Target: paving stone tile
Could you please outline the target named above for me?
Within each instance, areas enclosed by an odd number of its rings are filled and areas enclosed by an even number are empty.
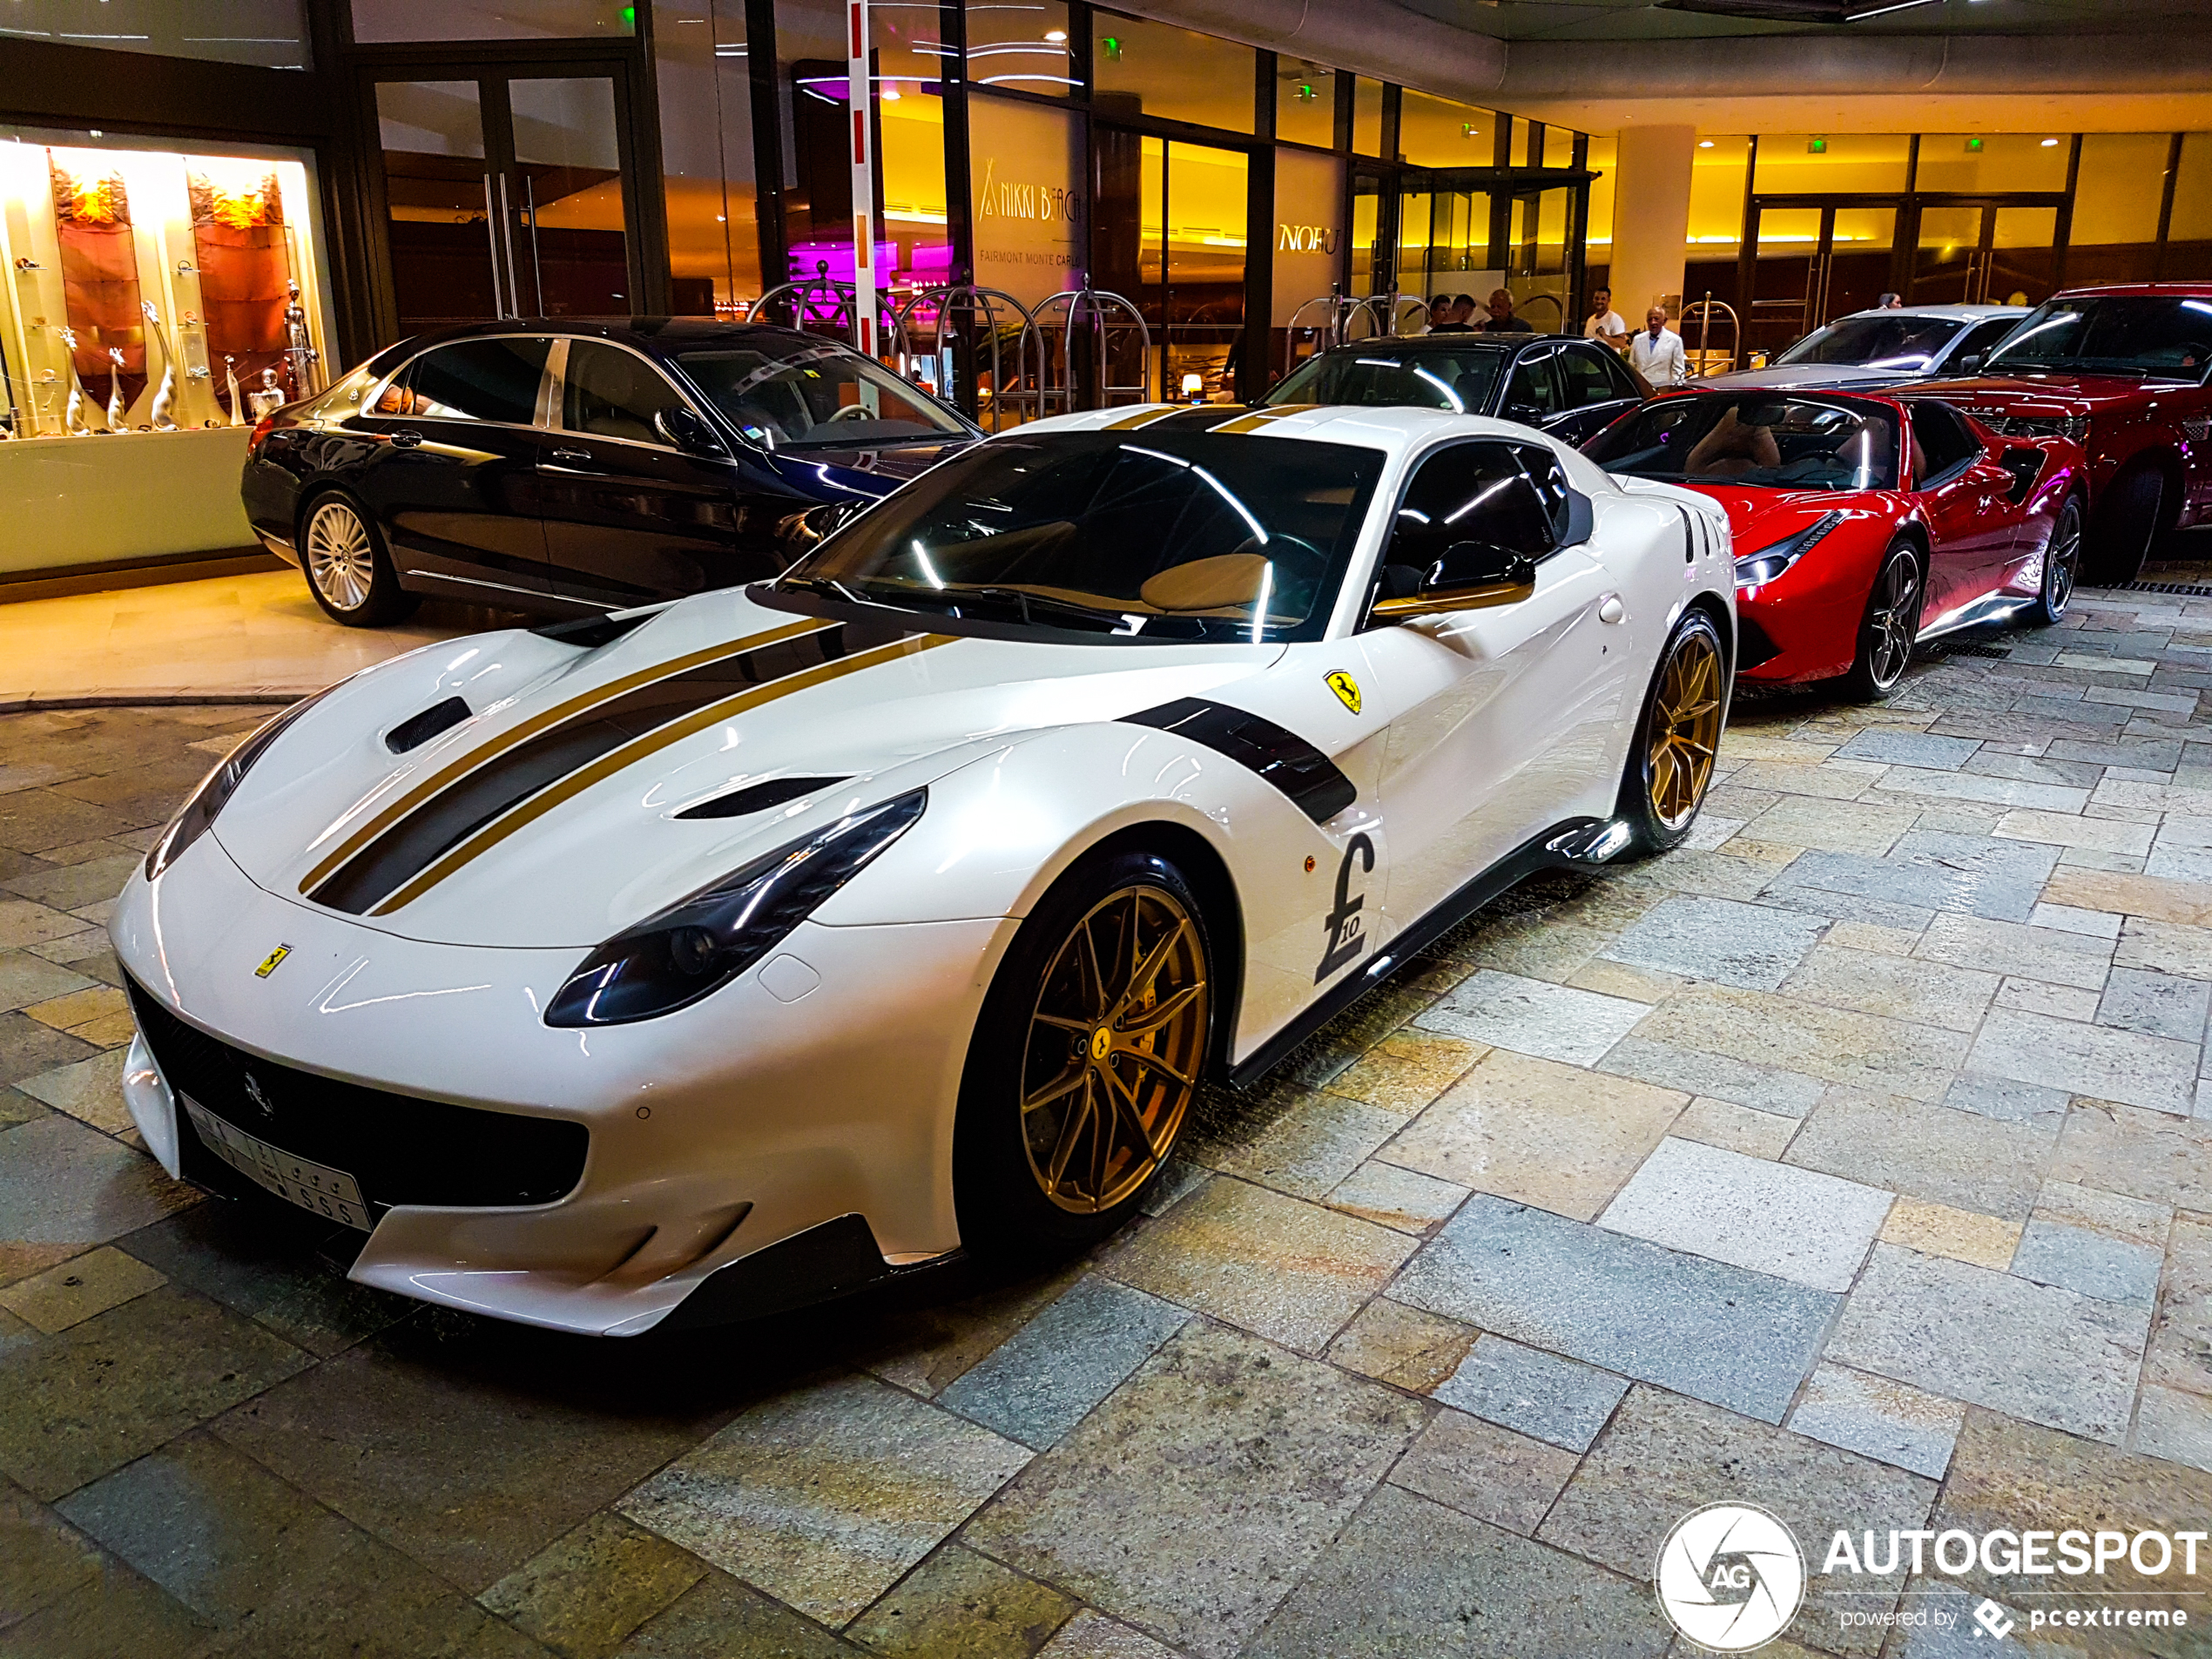
[[[2186,1116],[2192,1110],[2198,1052],[2195,1043],[2047,1018],[2009,1009],[1993,1009],[1984,1022],[1967,1063],[1979,1074],[2046,1086]]]
[[[1171,1340],[1057,1448],[1042,1457],[968,1529],[974,1546],[1209,1659],[1226,1659],[1239,1649],[1330,1544],[1422,1426],[1424,1404],[1223,1328],[1193,1324]]]
[[[940,1404],[1027,1446],[1043,1448],[1055,1443],[1189,1319],[1186,1311],[1110,1280],[1094,1276],[1084,1278],[938,1395]]]
[[[2080,909],[2071,906],[2039,902],[2029,917],[2031,925],[2077,933],[2086,936],[2117,941],[2123,918],[2115,913]]]
[[[1933,736],[1923,732],[1870,728],[1857,732],[1837,752],[1846,758],[1940,770],[1957,770],[1980,748],[1978,740]]]
[[[1651,1012],[1637,1035],[1649,1042],[1726,1055],[1757,1066],[1784,1059],[1793,1069],[1832,1083],[1845,1083],[1922,1098],[1939,1098],[1966,1056],[1966,1037],[1938,1028],[1827,1007],[1785,995],[1699,985]],[[1697,1091],[1732,1097],[1726,1089],[1702,1088]]]
[[[1367,1304],[1325,1352],[1327,1359],[1351,1371],[1416,1393],[1427,1393],[1456,1369],[1479,1333],[1465,1325],[1382,1298]]]
[[[55,1334],[166,1283],[162,1274],[114,1247],[103,1247],[0,1290],[0,1305],[43,1332]]]
[[[605,1659],[641,1624],[663,1610],[706,1575],[705,1563],[618,1515],[602,1511],[487,1589],[478,1599],[481,1605],[570,1659]]]
[[[1709,813],[1702,813],[1682,846],[1691,850],[1710,851],[1720,846],[1745,825],[1748,820],[1730,818]]]
[[[2001,1120],[2037,1123],[2047,1129],[2060,1124],[2073,1097],[2067,1090],[1968,1072],[1959,1076],[1946,1091],[1942,1103],[1947,1107]]]
[[[1411,1116],[1433,1101],[1487,1053],[1487,1046],[1415,1028],[1392,1032],[1352,1066],[1325,1084],[1326,1092]]]
[[[2027,1014],[2085,1023],[2094,1022],[2101,994],[2098,991],[2051,984],[2009,976],[2002,981],[1992,1005]]]
[[[0,1480],[0,1631],[56,1601],[97,1583],[103,1569],[98,1548],[51,1510],[6,1480]]]
[[[1898,765],[1893,767],[1872,787],[1884,793],[1939,799],[1979,801],[2005,806],[2037,808],[2056,812],[2080,812],[2092,792],[2087,789],[2022,781],[1964,772],[1950,772]]]
[[[1837,1304],[1833,1296],[1612,1233],[1526,1206],[1477,1193],[1409,1264],[1392,1289],[1393,1298],[1599,1366],[1778,1422],[1810,1365]]]
[[[613,1659],[852,1659],[856,1650],[810,1621],[719,1572],[710,1570],[703,1579],[641,1628],[617,1649]]]
[[[1811,764],[1785,761],[1750,761],[1729,778],[1733,787],[1777,791],[1786,794],[1849,800],[1858,797],[1887,768],[1882,764],[1865,761],[1828,760]]]
[[[115,855],[68,863],[48,872],[20,874],[0,882],[0,887],[19,897],[62,911],[112,899],[120,892],[140,861],[139,856],[117,848]]]
[[[1395,1659],[1412,1653],[1448,1653],[1471,1659],[1519,1659],[1533,1651],[1575,1655],[1580,1659],[1656,1659],[1666,1650],[1672,1633],[1642,1587],[1621,1581],[1573,1556],[1503,1531],[1408,1492],[1386,1487],[1350,1525],[1245,1651],[1252,1659]]]
[[[1042,1659],[1177,1659],[1173,1651],[1145,1635],[1092,1609],[1083,1608],[1040,1651]]]
[[[1974,1030],[2000,982],[1995,974],[1842,948],[1824,942],[1811,951],[1780,988],[1805,1001],[1968,1033]]]
[[[1817,1103],[1827,1085],[1820,1078],[1717,1054],[1655,1042],[1641,1035],[1630,1035],[1614,1047],[1600,1064],[1599,1070],[1780,1116],[1800,1119]]]
[[[0,900],[0,948],[18,949],[78,931],[80,926],[67,913],[26,900],[9,898]],[[4,803],[0,801],[0,829],[4,829]]]
[[[2203,979],[2212,978],[2212,928],[2132,918],[2125,921],[2114,957],[2116,966]]]
[[[2202,884],[2212,882],[2212,849],[2166,846],[2155,848],[2143,860],[2142,873],[2148,877]]]
[[[1952,1109],[1948,1107],[1841,1089],[1831,1091],[1792,1142],[1783,1161],[1878,1188],[1981,1213],[2024,1222],[2032,1206],[2060,1125],[2049,1117],[2012,1123]]]
[[[631,1520],[825,1623],[842,1626],[930,1552],[1030,1460],[1028,1449],[867,1377],[846,1375],[813,1380],[760,1402],[624,1497],[617,1507]]]
[[[2060,930],[2025,926],[1981,918],[1946,914],[1932,921],[1913,954],[1922,960],[2100,991],[2105,981],[2113,948],[2108,942]]]
[[[1467,1187],[1530,1202],[1582,1220],[1594,1217],[1658,1143],[1687,1100],[1683,1095],[1630,1080],[1592,1074],[1551,1062],[1498,1050],[1465,1076],[1381,1151],[1382,1160]]]
[[[2198,1394],[2212,1394],[2212,1220],[2186,1214],[2176,1217],[2171,1233],[2143,1371],[2144,1384],[2174,1387]]]
[[[1592,1064],[1651,1010],[1643,1004],[1485,969],[1478,972],[1414,1020],[1418,1028],[1493,1045],[1516,1052],[1581,1065]]]
[[[1993,833],[2002,838],[2140,856],[2149,852],[2155,831],[2148,826],[2083,817],[2076,813],[2018,809],[2005,813]]]
[[[1831,946],[1859,951],[1899,957],[1909,957],[1920,934],[1918,929],[1902,929],[1851,921],[1839,921],[1831,926],[1823,942]]]
[[[727,1420],[726,1383],[692,1374],[640,1373],[634,1359],[541,1332],[421,1316],[337,1355],[228,1412],[210,1426],[219,1438],[469,1594],[487,1588]]]
[[[1468,965],[1532,979],[1555,982],[1567,979],[1607,944],[1612,935],[1598,928],[1560,921],[1541,912],[1524,912],[1489,920],[1461,957]]]
[[[1878,1236],[1882,1242],[1998,1271],[2006,1271],[2016,1251],[2024,1224],[1912,1197],[1899,1197]]]
[[[1079,1260],[1064,1262],[1042,1273],[988,1286],[975,1295],[949,1302],[929,1299],[916,1306],[889,1309],[867,1329],[853,1354],[855,1366],[925,1399],[935,1396],[1082,1279],[1087,1264]],[[1211,1178],[1211,1171],[1191,1165],[1197,1175],[1192,1189]],[[1175,1178],[1180,1166],[1171,1162],[1167,1178]],[[1149,1198],[1143,1207],[1146,1214],[1154,1213]]]
[[[1191,1157],[1270,1189],[1299,1197],[1320,1200],[1403,1127],[1405,1117],[1386,1109],[1332,1096],[1315,1094],[1305,1096],[1290,1109],[1248,1136],[1225,1141],[1211,1136],[1194,1140],[1185,1151]]]
[[[1669,1135],[1760,1158],[1779,1158],[1801,1124],[1798,1119],[1776,1113],[1767,1112],[1709,1097],[1695,1098],[1669,1129]]]
[[[1933,1481],[1689,1399],[1638,1386],[1633,1389],[1547,1518],[1536,1536],[1647,1584],[1662,1541],[1677,1521],[1696,1508],[1716,1501],[1744,1501],[1770,1510],[1803,1541],[1826,1540],[1838,1531],[1921,1527],[1937,1491]],[[1863,1593],[1844,1604],[1829,1601],[1820,1578],[1809,1571],[1806,1602],[1789,1632],[1830,1652],[1871,1656],[1880,1644],[1879,1632],[1838,1633],[1837,1608],[1879,1609],[1885,1602]],[[1903,1583],[1903,1573],[1851,1580],[1854,1591],[1894,1592]]]
[[[125,1566],[102,1561],[94,1581],[63,1594],[0,1635],[10,1659],[111,1659],[118,1655],[202,1654],[210,1627],[174,1600]]]
[[[956,1544],[936,1552],[853,1623],[847,1633],[850,1639],[875,1654],[925,1659],[1030,1659],[1077,1609],[1078,1602],[1066,1595]]]
[[[1669,1136],[1646,1161],[1598,1219],[1603,1228],[1823,1291],[1847,1291],[1892,1203],[1891,1192],[1841,1178]]]
[[[1966,914],[2024,923],[2058,859],[2054,850],[2032,843],[1917,829],[1899,838],[1887,855],[1878,859],[1854,853],[1813,852],[1798,858],[1775,879],[1774,889],[1810,888],[1948,913]]]
[[[1433,1391],[1439,1401],[1506,1428],[1576,1453],[1586,1450],[1628,1388],[1622,1378],[1493,1334],[1481,1337],[1453,1372]]]
[[[94,980],[24,951],[0,951],[0,1012],[11,1011],[92,987]]]
[[[51,1498],[105,1474],[307,1366],[307,1356],[226,1310],[171,1289],[160,1289],[112,1308],[46,1340],[0,1352],[0,1469],[34,1495]]]
[[[1966,1407],[1902,1383],[1824,1363],[1815,1371],[1786,1426],[1800,1434],[1939,1480],[1944,1475]]]
[[[2212,1122],[2177,1121],[2170,1116],[2102,1101],[2083,1101],[2070,1113],[2049,1171],[2051,1177],[2186,1209],[2212,1210]]]
[[[55,1030],[18,1011],[0,1014],[0,1084],[20,1084],[23,1081],[97,1055],[98,1048],[66,1033]]]
[[[1744,833],[1761,840],[1814,849],[1879,856],[1912,827],[1919,816],[1918,807],[1880,801],[1838,802],[1787,796],[1751,817]]]
[[[1578,1454],[1454,1410],[1440,1411],[1391,1473],[1390,1483],[1523,1536],[1532,1534],[1579,1463]]]
[[[1206,1181],[1214,1172],[1207,1166],[1192,1162],[1178,1155],[1173,1155],[1145,1190],[1139,1204],[1139,1212],[1149,1217],[1161,1216]],[[925,1388],[919,1392],[928,1393],[933,1390]]]
[[[1362,1164],[1328,1194],[1325,1202],[1332,1207],[1400,1231],[1423,1236],[1447,1219],[1468,1194],[1469,1188],[1384,1162],[1372,1161]]]
[[[1830,1359],[2033,1421],[2115,1444],[2126,1434],[2149,1313],[1954,1261],[1878,1244],[1839,1320],[1827,1351]]]
[[[2199,884],[2145,875],[2063,867],[2054,872],[2043,896],[2047,901],[2187,926],[2212,926],[2212,893]]]
[[[112,1136],[127,1132],[134,1126],[120,1089],[125,1054],[118,1049],[17,1082],[15,1086],[42,1103]]]
[[[1676,898],[1646,913],[1602,953],[1610,960],[1694,979],[1767,990],[1777,988],[1817,941],[1823,925],[1814,919],[1760,906],[1714,898]]]
[[[1230,1178],[1219,1177],[1104,1258],[1104,1270],[1124,1283],[1306,1352],[1317,1352],[1389,1278],[1415,1247],[1415,1239],[1371,1223]]]
[[[2152,1385],[2142,1389],[2130,1447],[2134,1452],[2182,1464],[2200,1471],[2212,1471],[2212,1399]]]
[[[1962,770],[1993,776],[2094,789],[2104,774],[2104,768],[2087,763],[1990,752],[1986,751],[1970,759]]]
[[[1585,963],[1564,981],[1572,988],[1651,1004],[1661,1002],[1689,981],[1681,976],[1631,967],[1626,964],[1597,958]]]

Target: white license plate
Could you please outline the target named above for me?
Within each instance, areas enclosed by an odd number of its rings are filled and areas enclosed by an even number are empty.
[[[307,1210],[363,1231],[373,1231],[373,1222],[354,1177],[342,1171],[293,1156],[234,1127],[186,1096],[183,1103],[203,1143],[215,1155],[267,1190]]]

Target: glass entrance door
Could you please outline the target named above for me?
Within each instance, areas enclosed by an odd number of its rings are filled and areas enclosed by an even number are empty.
[[[519,73],[382,82],[376,84],[388,238],[400,331],[408,334],[461,322],[510,317],[618,315],[633,312],[637,273],[624,184],[630,172],[612,73]]]
[[[1093,136],[1097,173],[1093,246],[1094,282],[1136,300],[1156,341],[1154,395],[1166,401],[1225,401],[1235,396],[1237,349],[1244,324],[1248,159],[1244,152],[1102,127]]]
[[[1756,290],[1746,334],[1750,348],[1773,353],[1838,316],[1874,307],[1890,284],[1898,209],[1894,205],[1802,199],[1788,205],[1754,204]]]
[[[2048,297],[2055,284],[2056,206],[1986,200],[1921,206],[1911,292],[1913,303],[2036,304]]]

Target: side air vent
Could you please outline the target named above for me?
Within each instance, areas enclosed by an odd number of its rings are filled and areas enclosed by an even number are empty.
[[[472,711],[463,698],[456,695],[432,705],[395,725],[386,736],[385,745],[395,754],[406,753],[470,718]]]
[[[728,819],[749,815],[848,780],[845,776],[793,776],[768,780],[705,801],[676,813],[682,819]]]
[[[544,625],[530,630],[536,636],[592,651],[619,638],[653,618],[663,607],[652,606],[626,612],[588,617]]]

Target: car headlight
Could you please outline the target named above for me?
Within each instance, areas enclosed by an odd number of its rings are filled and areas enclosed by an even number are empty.
[[[208,775],[171,821],[147,855],[145,868],[148,880],[155,879],[207,830],[244,779],[246,773],[281,733],[307,712],[332,687],[293,705],[250,734]]]
[[[752,860],[729,875],[607,941],[572,974],[550,1003],[543,1018],[550,1027],[589,1028],[635,1022],[676,1011],[706,996],[758,961],[809,914],[894,843],[922,815],[928,796],[925,788],[854,813]]]
[[[1784,540],[1735,560],[1735,584],[1739,588],[1756,587],[1777,578],[1843,522],[1846,514],[1833,509],[1802,530]]]

